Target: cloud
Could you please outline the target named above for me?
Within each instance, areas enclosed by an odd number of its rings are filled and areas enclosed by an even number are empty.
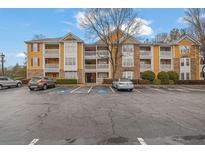
[[[67,21],[60,21],[63,23],[70,26],[75,26],[75,24],[71,22]]]
[[[183,24],[188,24],[188,22],[184,20],[184,16],[180,17],[177,19],[177,21],[178,23]]]
[[[16,57],[21,58],[25,58],[26,56],[22,51],[21,53],[17,53],[16,56]]]
[[[152,21],[151,20],[147,20],[140,18],[135,19],[137,20],[137,21],[142,23],[141,28],[139,30],[139,35],[141,36],[145,36],[152,35],[153,34],[153,30],[150,25],[152,24]]]
[[[75,16],[77,24],[76,22],[77,26],[77,28],[82,29],[82,27],[80,25],[83,20],[84,20],[85,16],[84,17],[85,12],[83,11],[79,11]]]
[[[152,24],[152,21],[151,20],[147,20],[140,18],[136,18],[136,22],[141,22],[142,24],[140,29],[139,30],[139,34],[140,36],[144,36],[153,34],[153,30],[150,25]],[[76,18],[77,26],[80,30],[81,29],[83,28],[80,26],[82,22],[85,18],[84,14],[86,13],[84,11],[80,11],[76,14],[75,18]]]

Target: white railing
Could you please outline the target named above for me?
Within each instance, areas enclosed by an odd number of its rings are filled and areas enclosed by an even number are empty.
[[[45,55],[44,53],[45,58],[59,58],[59,49],[45,49]]]
[[[149,51],[140,50],[140,57],[141,59],[146,58],[150,58],[148,59],[152,58],[152,53],[153,52]]]
[[[109,56],[109,52],[106,50],[98,50],[97,52],[97,56],[100,58],[108,57]]]
[[[172,58],[172,54],[171,51],[160,51],[160,57],[162,58],[166,58],[171,59]]]
[[[140,69],[151,69],[151,64],[148,64],[140,63]]]
[[[90,58],[96,58],[96,51],[85,51],[85,58],[89,59]]]
[[[109,65],[107,64],[97,64],[97,69],[108,69],[109,67]]]
[[[59,64],[45,64],[45,68],[59,68]]]
[[[85,69],[96,69],[96,64],[85,64]]]
[[[45,72],[59,72],[59,64],[45,64]]]
[[[160,69],[163,70],[171,70],[171,64],[160,64]]]

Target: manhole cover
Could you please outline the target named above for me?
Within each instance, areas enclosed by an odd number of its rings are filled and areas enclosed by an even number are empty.
[[[120,137],[113,137],[108,139],[107,142],[109,144],[120,144],[128,142],[128,138],[122,137],[118,136]]]

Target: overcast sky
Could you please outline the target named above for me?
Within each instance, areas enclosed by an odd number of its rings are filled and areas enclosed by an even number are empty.
[[[75,34],[86,41],[84,36],[85,34],[82,28],[79,27],[78,22],[79,18],[82,16],[84,9],[0,9],[0,52],[3,51],[6,56],[6,66],[14,65],[17,63],[22,64],[24,60],[24,55],[22,54],[26,49],[25,40],[29,40],[36,34],[42,34],[48,37],[60,37],[65,35],[66,33],[71,32]],[[184,15],[184,9],[137,9],[139,18],[143,19],[144,25],[142,28],[141,35],[145,37],[152,37],[158,33],[163,32],[169,32],[173,28],[183,28],[187,26],[181,19]]]

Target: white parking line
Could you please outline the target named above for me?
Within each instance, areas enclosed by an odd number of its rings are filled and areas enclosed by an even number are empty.
[[[143,138],[137,138],[141,145],[147,145],[147,143],[145,142]]]
[[[40,140],[38,139],[34,139],[28,144],[30,145],[34,145]]]
[[[92,85],[88,91],[89,94],[90,92],[93,87]]]
[[[132,89],[135,91],[139,93],[143,93],[142,92],[136,89]]]
[[[72,93],[81,88],[82,87],[78,87],[76,88],[69,93]]]
[[[110,86],[109,87],[113,93],[115,93],[114,89]]]

